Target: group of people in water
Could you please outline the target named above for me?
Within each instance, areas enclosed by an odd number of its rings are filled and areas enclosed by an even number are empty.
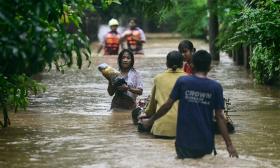
[[[211,56],[206,50],[200,50],[196,51],[191,41],[187,40],[182,40],[178,46],[178,51],[172,51],[167,54],[166,59],[167,70],[155,76],[153,86],[148,104],[145,109],[138,117],[138,123],[145,128],[151,127],[150,133],[159,138],[175,138],[175,146],[177,157],[181,159],[188,158],[200,158],[207,154],[216,153],[214,139],[214,130],[213,117],[215,117],[229,153],[230,157],[238,157],[238,153],[232,143],[226,127],[226,120],[224,114],[224,105],[223,88],[218,82],[207,77],[211,64]],[[139,47],[124,49],[118,54],[118,64],[121,75],[126,82],[118,86],[114,85],[109,80],[108,89],[109,95],[114,96],[111,105],[111,109],[123,109],[132,110],[136,108],[136,98],[143,93],[143,84],[140,73],[134,67],[134,54],[138,52]],[[131,39],[136,39],[133,34],[128,33],[122,37],[131,36]]]
[[[120,45],[122,49],[126,48],[133,52],[133,54],[144,54],[143,49],[143,43],[145,43],[146,39],[146,37],[143,30],[137,26],[137,22],[136,18],[130,18],[128,23],[129,27],[129,28],[122,33],[122,34],[117,31],[119,24],[119,23],[116,19],[112,18],[108,23],[108,27],[109,26],[111,30],[104,35],[101,39],[100,42],[100,46],[97,51],[99,54],[104,47],[104,55],[117,55],[119,52]],[[124,42],[126,42],[126,47],[124,46]]]

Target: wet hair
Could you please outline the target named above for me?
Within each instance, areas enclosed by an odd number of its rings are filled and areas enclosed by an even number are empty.
[[[196,52],[195,53],[192,58],[192,62],[194,67],[193,67],[196,72],[208,72],[210,69],[211,61],[212,59],[210,53],[206,52],[208,51],[203,50],[199,50]]]
[[[120,70],[122,70],[122,66],[121,61],[122,61],[122,57],[126,51],[130,56],[131,58],[131,64],[130,68],[133,68],[134,64],[134,57],[133,53],[129,50],[128,49],[124,49],[119,53],[118,58],[118,65]]]
[[[177,51],[172,51],[168,53],[166,59],[167,63],[166,63],[168,68],[170,68],[174,71],[178,68],[182,68],[183,64],[183,57],[181,53]]]
[[[194,47],[192,42],[188,40],[184,40],[180,42],[178,46],[178,49],[180,53],[186,52],[185,51],[185,49],[189,49],[191,52],[195,52],[196,50]]]

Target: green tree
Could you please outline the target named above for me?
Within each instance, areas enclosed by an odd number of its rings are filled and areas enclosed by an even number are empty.
[[[232,37],[233,37],[240,23],[234,22],[233,21],[235,18],[240,17],[240,13],[245,4],[244,4],[243,0],[234,0],[222,1],[223,0],[219,1],[219,12],[220,26],[218,39],[217,44],[219,48],[225,51],[228,51],[229,47],[227,46],[229,45],[228,40]]]
[[[183,36],[188,37],[193,37],[206,38],[207,34],[208,21],[207,14],[207,7],[206,0],[176,0],[172,9],[170,10],[165,10],[163,13],[163,23],[173,24],[173,30],[178,32],[182,34]]]
[[[4,122],[0,123],[3,127],[7,127],[9,123],[8,111],[13,108],[16,110],[19,106],[25,108],[28,103],[28,94],[44,90],[42,86],[30,78],[33,75],[42,72],[47,65],[50,69],[54,62],[57,69],[62,71],[64,66],[72,66],[74,57],[80,69],[84,55],[89,62],[90,51],[88,45],[88,38],[82,32],[80,28],[83,14],[85,9],[95,10],[91,0],[81,0],[63,1],[57,0],[41,1],[31,0],[27,1],[15,0],[6,1],[2,0],[0,2],[0,48],[1,52],[0,63],[0,108],[3,112]],[[69,31],[70,24],[75,27],[75,31]],[[119,1],[114,0],[103,2],[109,4]]]
[[[220,60],[219,52],[220,52],[218,48],[216,43],[218,35],[219,29],[218,11],[218,0],[208,0],[209,19],[209,39],[209,46],[210,52],[213,58],[213,60]]]
[[[98,14],[102,19],[102,21],[106,24],[108,20],[112,18],[112,17],[121,19],[121,21],[126,21],[130,18],[128,17],[133,17],[137,18],[139,26],[147,25],[150,21],[151,22],[157,25],[162,18],[163,14],[166,11],[172,9],[170,8],[174,6],[174,4],[172,0],[140,0],[142,1],[136,0],[122,0],[120,4],[116,4],[116,3],[109,6],[105,6],[100,5],[102,0],[98,0],[94,2],[94,4],[97,8]]]
[[[279,52],[280,44],[280,4],[275,2],[271,0],[264,0],[260,1],[253,1],[245,2],[243,7],[233,12],[230,16],[231,20],[228,24],[232,27],[225,30],[220,37],[220,46],[225,50],[230,50],[234,48],[243,44],[253,46],[253,54],[251,57],[250,64],[252,72],[258,83],[265,84],[272,84],[277,82],[280,78],[280,56]]]
[[[45,88],[37,82],[31,79],[32,75],[42,72],[46,67],[51,68],[54,64],[57,69],[63,71],[64,66],[69,67],[75,62],[80,69],[82,65],[83,57],[90,63],[90,58],[89,40],[84,34],[81,29],[83,18],[86,10],[97,12],[106,11],[112,5],[130,4],[129,8],[133,9],[135,4],[140,9],[150,13],[158,13],[161,8],[168,8],[171,4],[171,0],[166,0],[162,1],[158,0],[154,1],[147,0],[139,1],[133,1],[123,0],[123,4],[118,0],[98,0],[94,1],[90,0],[55,0],[43,1],[31,0],[27,1],[15,0],[6,1],[0,0],[0,48],[1,52],[0,61],[0,109],[3,112],[4,122],[0,122],[3,127],[7,127],[9,123],[8,111],[12,109],[16,111],[18,107],[27,107],[28,103],[28,94],[35,94],[39,91],[43,91]]]

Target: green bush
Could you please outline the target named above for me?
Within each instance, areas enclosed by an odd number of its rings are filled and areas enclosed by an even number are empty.
[[[109,8],[110,5],[115,4],[120,5],[120,0],[99,0],[95,1],[89,0],[69,0],[65,1],[57,0],[47,0],[43,1],[33,0],[0,0],[0,49],[1,53],[0,60],[0,110],[2,110],[4,118],[4,123],[0,122],[3,127],[7,127],[9,122],[8,111],[12,108],[16,109],[19,107],[25,108],[28,104],[28,95],[31,93],[36,94],[37,91],[43,91],[44,87],[39,84],[35,81],[31,79],[31,75],[38,74],[48,67],[50,69],[54,64],[57,69],[62,71],[65,66],[69,67],[76,61],[77,66],[81,68],[84,56],[90,64],[90,55],[89,40],[81,30],[82,21],[86,11],[101,11]],[[137,4],[137,8],[144,8],[149,12],[155,13],[162,8],[167,8],[171,6],[171,0],[157,0],[156,2],[148,0],[142,1],[136,1],[122,0],[132,5],[126,8],[132,8],[136,7],[132,4]]]
[[[207,32],[208,23],[207,12],[207,5],[206,0],[176,0],[178,1],[174,1],[174,5],[172,10],[166,11],[162,14],[162,19],[164,23],[171,24],[173,25],[173,30],[178,32],[187,37],[193,37],[206,38]]]
[[[42,72],[47,66],[51,68],[54,62],[58,70],[63,70],[64,65],[71,66],[75,57],[79,69],[82,64],[82,56],[84,56],[89,60],[90,53],[88,39],[82,32],[80,27],[82,22],[81,18],[84,14],[85,9],[93,9],[92,0],[87,0],[81,1],[77,0],[69,1],[52,0],[44,1],[30,0],[26,1],[16,0],[12,0],[8,1],[0,0],[0,49],[1,53],[0,60],[0,110],[2,110],[4,118],[4,123],[0,122],[3,127],[7,127],[9,123],[8,112],[13,107],[16,111],[19,106],[25,108],[28,103],[28,96],[30,92],[35,93],[45,89],[35,81],[31,79],[32,75]],[[69,29],[71,25],[74,29]],[[76,53],[74,58],[73,51]]]
[[[0,120],[0,125],[3,127],[7,127],[10,123],[8,116],[8,112],[10,109],[14,109],[15,113],[17,111],[18,107],[26,108],[29,102],[28,97],[30,93],[35,94],[35,96],[38,92],[42,92],[46,89],[45,87],[29,77],[25,75],[13,75],[9,77],[9,78],[0,73],[0,109],[3,113],[4,120],[3,124]]]
[[[275,3],[271,0],[254,1],[254,3],[249,4],[245,4],[243,8],[233,12],[229,17],[233,18],[228,24],[227,29],[221,33],[219,41],[220,47],[224,50],[229,51],[243,44],[254,47],[254,52],[250,61],[251,68],[255,78],[258,83],[265,84],[272,84],[276,83],[280,80],[279,73],[279,59],[280,37],[280,11],[279,13],[280,5]]]
[[[264,47],[259,44],[254,48],[252,57],[251,58],[250,64],[252,72],[258,83],[263,84],[272,84],[278,81],[280,76],[279,77],[280,71],[280,55],[277,48],[274,46],[267,48],[269,47]]]

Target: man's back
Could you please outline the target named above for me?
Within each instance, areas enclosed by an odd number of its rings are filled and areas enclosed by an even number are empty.
[[[223,91],[221,85],[215,81],[207,78],[198,77],[194,75],[189,76],[185,76],[178,79],[173,90],[170,97],[174,100],[179,99],[178,123],[177,128],[176,146],[182,147],[192,151],[206,153],[211,153],[214,147],[213,117],[213,110],[217,108],[222,109],[224,108],[223,95]]]

